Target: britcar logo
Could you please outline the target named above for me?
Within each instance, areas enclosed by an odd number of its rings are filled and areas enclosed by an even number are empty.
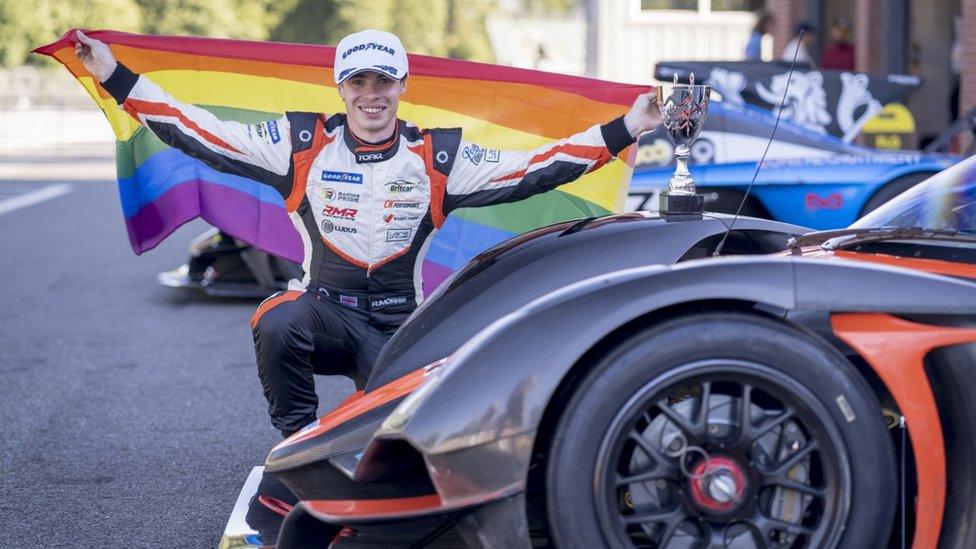
[[[363,174],[358,173],[323,171],[321,175],[321,180],[324,181],[354,184],[363,184]]]
[[[415,208],[420,207],[420,203],[415,201],[399,201],[390,199],[385,201],[384,206],[387,209],[396,209]]]
[[[360,44],[353,46],[342,53],[342,59],[346,59],[350,55],[356,52],[372,49],[381,51],[390,55],[395,55],[395,50],[385,45],[370,42],[368,43]]]
[[[335,218],[350,220],[354,220],[357,216],[358,210],[354,208],[342,208],[330,205],[326,205],[322,212],[324,215]]]
[[[372,308],[377,308],[386,307],[386,306],[403,304],[407,302],[407,298],[403,296],[396,296],[372,301],[370,304]]]
[[[396,180],[396,181],[385,184],[387,185],[389,194],[407,193],[412,191],[417,184],[418,183],[402,180]]]
[[[273,144],[277,144],[281,140],[278,126],[277,121],[272,120],[267,122],[266,124],[268,132]]]
[[[405,242],[409,240],[413,229],[388,229],[386,239],[387,242]]]

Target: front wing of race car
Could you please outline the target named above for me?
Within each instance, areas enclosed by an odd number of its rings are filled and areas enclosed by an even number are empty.
[[[706,302],[745,302],[780,313],[815,310],[833,312],[834,331],[876,368],[910,425],[923,426],[910,431],[916,453],[927,457],[915,468],[918,485],[915,546],[933,546],[938,540],[947,500],[945,443],[933,394],[922,370],[922,359],[929,348],[976,340],[976,330],[919,325],[890,315],[972,315],[971,304],[976,286],[969,281],[872,264],[785,257],[753,257],[693,261],[675,266],[643,267],[596,277],[556,291],[503,318],[470,340],[448,359],[416,371],[371,392],[355,394],[326,417],[277,446],[268,457],[265,471],[277,477],[299,497],[301,509],[324,523],[334,524],[335,546],[396,531],[402,541],[436,544],[461,539],[472,546],[529,546],[529,526],[523,498],[537,429],[549,402],[569,370],[609,334],[648,315]],[[910,339],[895,361],[880,358],[905,330],[923,334],[923,339]]]

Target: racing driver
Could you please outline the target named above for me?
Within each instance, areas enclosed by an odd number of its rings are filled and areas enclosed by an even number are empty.
[[[168,144],[221,171],[251,178],[275,187],[285,199],[286,208],[304,243],[303,280],[292,280],[288,290],[271,296],[260,305],[251,322],[259,374],[273,425],[287,437],[315,419],[318,401],[312,374],[346,375],[362,388],[382,346],[422,299],[421,265],[432,236],[454,209],[516,201],[554,188],[602,166],[660,121],[652,93],[641,94],[625,116],[531,151],[488,150],[465,140],[460,129],[421,129],[396,117],[400,97],[407,89],[408,59],[399,37],[386,32],[367,30],[346,36],[335,49],[334,78],[347,112],[340,114],[289,112],[277,119],[255,124],[220,120],[208,111],[176,100],[157,85],[120,64],[106,44],[77,32],[76,52],[87,69],[130,115]]]

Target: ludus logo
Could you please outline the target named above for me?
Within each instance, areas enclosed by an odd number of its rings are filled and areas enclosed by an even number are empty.
[[[332,222],[328,220],[323,220],[321,224],[321,228],[323,233],[339,232],[350,233],[357,233],[356,228],[352,227],[348,227],[337,225]]]

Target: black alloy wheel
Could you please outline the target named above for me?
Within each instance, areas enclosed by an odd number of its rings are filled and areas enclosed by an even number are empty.
[[[892,446],[875,397],[850,363],[822,341],[777,321],[750,314],[718,313],[682,317],[638,334],[598,364],[579,385],[557,425],[547,463],[546,502],[550,532],[558,547],[729,547],[871,547],[886,543],[895,507],[895,464]]]

